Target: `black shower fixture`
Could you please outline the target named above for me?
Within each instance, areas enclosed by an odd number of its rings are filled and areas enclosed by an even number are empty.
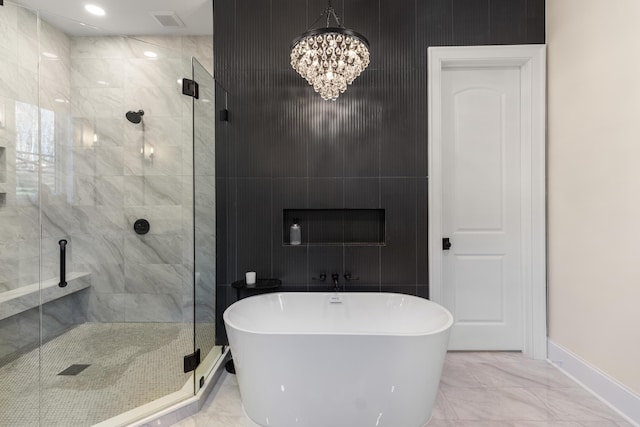
[[[126,117],[131,123],[138,124],[142,121],[142,117],[144,114],[144,110],[140,110],[136,112],[134,111],[129,111],[126,113]]]

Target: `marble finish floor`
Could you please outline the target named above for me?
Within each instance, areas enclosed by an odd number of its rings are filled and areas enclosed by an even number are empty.
[[[426,427],[628,427],[632,425],[549,363],[527,359],[519,353],[481,352],[452,352],[447,355],[440,385],[440,389],[432,419]],[[259,427],[244,414],[235,375],[225,374],[217,391],[213,392],[199,413],[173,425],[179,427]]]
[[[181,389],[191,374],[183,373],[183,356],[193,351],[194,324],[184,323],[84,323],[43,345],[41,350],[35,349],[0,368],[0,426],[20,427],[35,426],[86,427],[147,403]],[[198,328],[199,343],[209,348],[213,347],[214,329],[212,324]],[[63,376],[57,375],[74,363],[91,365],[76,376]]]

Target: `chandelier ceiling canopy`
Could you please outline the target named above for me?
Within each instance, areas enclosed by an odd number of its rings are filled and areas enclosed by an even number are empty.
[[[348,85],[352,83],[369,64],[369,44],[366,38],[360,34],[343,26],[329,0],[328,6],[312,26],[292,42],[291,49],[291,66],[326,100],[336,100],[340,94],[346,91]],[[326,27],[312,28],[323,16],[326,16]],[[336,26],[330,27],[330,17],[335,19]]]

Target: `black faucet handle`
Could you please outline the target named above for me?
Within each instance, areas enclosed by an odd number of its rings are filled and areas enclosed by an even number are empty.
[[[360,277],[358,277],[354,278],[350,272],[346,272],[344,275],[345,280],[348,281],[355,281],[360,280]]]
[[[326,280],[327,276],[325,273],[321,273],[318,278],[314,277],[312,277],[312,280],[317,281],[324,282]]]
[[[338,273],[332,273],[332,275],[331,276],[333,281],[336,282],[338,281],[340,276],[339,275]]]

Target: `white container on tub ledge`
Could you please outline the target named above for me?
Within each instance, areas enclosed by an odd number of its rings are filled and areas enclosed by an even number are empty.
[[[437,304],[415,296],[387,293],[338,293],[339,303],[335,301],[336,293],[279,293],[255,296],[236,302],[226,310],[223,316],[234,360],[243,405],[248,416],[259,425],[273,427],[362,427],[366,426],[421,427],[429,421],[436,397],[453,317],[447,310]]]

